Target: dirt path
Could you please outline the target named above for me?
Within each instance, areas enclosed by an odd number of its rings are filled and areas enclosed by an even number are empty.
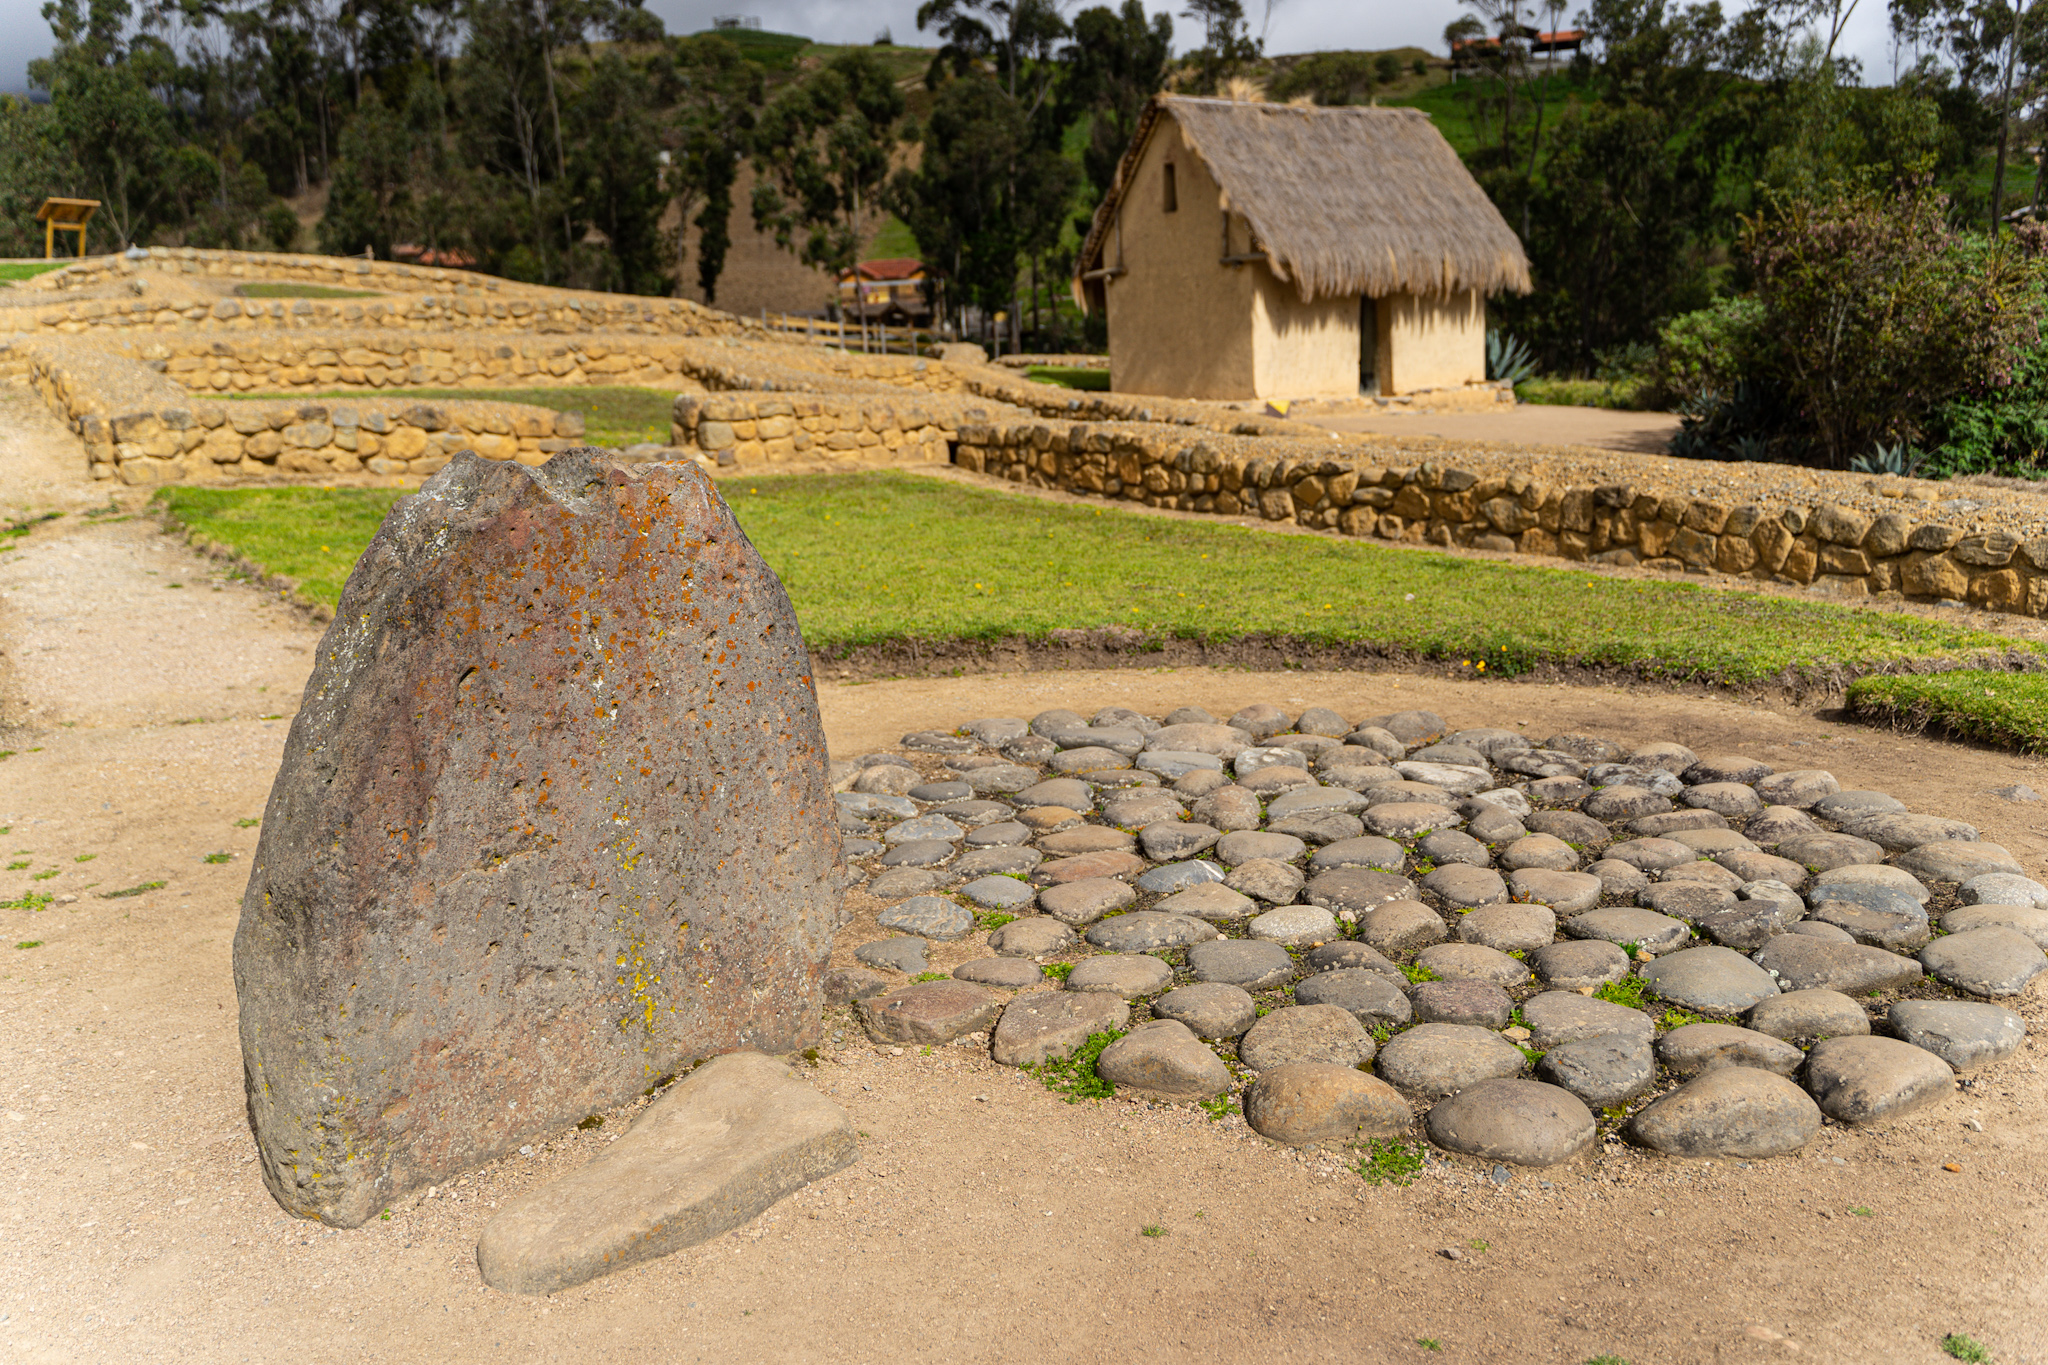
[[[963,1048],[900,1056],[854,1046],[813,1074],[864,1131],[863,1159],[729,1238],[546,1300],[483,1291],[471,1260],[478,1230],[508,1194],[585,1159],[603,1132],[565,1139],[344,1234],[286,1218],[262,1191],[244,1123],[229,950],[249,853],[286,727],[318,634],[263,593],[209,577],[209,566],[140,522],[70,516],[36,529],[0,555],[0,669],[10,726],[0,740],[0,823],[31,868],[0,874],[0,899],[35,891],[80,899],[0,915],[0,1357],[25,1361],[721,1361],[1018,1360],[1582,1362],[1607,1352],[1639,1365],[1758,1360],[1937,1362],[1943,1333],[1969,1332],[2005,1361],[2047,1362],[2048,1118],[2039,1042],[1951,1102],[1876,1134],[1830,1129],[1801,1158],[1739,1165],[1652,1160],[1624,1151],[1495,1186],[1481,1167],[1436,1166],[1408,1188],[1368,1187],[1329,1159],[1280,1151],[1194,1112],[1119,1102],[1071,1105]],[[833,751],[855,755],[915,728],[1055,706],[1325,704],[1353,714],[1429,704],[1456,724],[1503,723],[1748,751],[1783,766],[1819,766],[1977,823],[2038,873],[2048,858],[2042,809],[1983,794],[2014,781],[2048,791],[2042,762],[1846,729],[1819,715],[1627,690],[1449,683],[1410,675],[1127,671],[827,685],[822,698]],[[64,438],[12,397],[0,401],[0,506],[105,499],[63,484]],[[2038,1035],[2048,1016],[2038,990],[2020,1005]]]
[[[1299,419],[1334,431],[1399,436],[1432,436],[1445,439],[1552,446],[1571,445],[1659,454],[1664,453],[1680,422],[1677,414],[1540,404],[1521,404],[1505,411],[1469,412],[1411,412],[1395,408],[1354,413],[1303,411]]]

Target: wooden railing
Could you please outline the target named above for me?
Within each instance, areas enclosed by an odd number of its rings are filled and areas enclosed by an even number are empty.
[[[823,319],[771,311],[763,307],[759,319],[762,325],[784,339],[868,354],[889,354],[926,355],[946,338],[933,331],[860,319]]]

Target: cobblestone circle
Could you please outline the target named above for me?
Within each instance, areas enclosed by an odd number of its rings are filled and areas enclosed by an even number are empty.
[[[1626,749],[1594,735],[1448,728],[1426,709],[1363,718],[1254,703],[1233,714],[1051,711],[906,734],[897,750],[833,762],[833,787],[852,877],[880,901],[885,934],[827,986],[875,1044],[986,1047],[997,1062],[1159,1103],[1199,1103],[1214,1117],[1236,1108],[1262,1137],[1302,1148],[1412,1139],[1495,1164],[1548,1167],[1611,1141],[1677,1156],[1763,1158],[1799,1151],[1825,1124],[1881,1124],[1950,1096],[1961,1072],[2001,1063],[2019,1047],[2026,1025],[2001,1004],[2048,967],[2048,888],[1973,828],[1815,770],[1782,771],[1740,754],[1699,754],[1672,742]],[[988,951],[935,980],[916,944],[965,940]]]

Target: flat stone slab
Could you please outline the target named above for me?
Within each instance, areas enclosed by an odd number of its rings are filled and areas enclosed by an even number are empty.
[[[1943,929],[1951,934],[1959,934],[1986,927],[2002,927],[2018,932],[2040,947],[2048,950],[2048,910],[2019,905],[1974,904],[1961,907],[1948,913],[1941,921]]]
[[[1950,838],[1924,844],[1900,855],[1895,862],[1898,867],[1924,881],[1942,883],[1961,883],[1986,874],[2022,875],[2024,870],[2008,851],[1999,845],[1970,839]]]
[[[1779,855],[1795,861],[1818,874],[1842,866],[1879,864],[1886,853],[1883,847],[1869,840],[1842,833],[1821,833],[1798,837],[1780,842],[1776,851]]]
[[[1487,905],[1460,916],[1455,927],[1459,941],[1479,944],[1502,952],[1529,951],[1551,945],[1555,937],[1557,920],[1555,913],[1545,904],[1510,904]]]
[[[1845,994],[1825,989],[1792,991],[1762,1001],[1749,1011],[1746,1021],[1750,1029],[1787,1041],[1811,1041],[1826,1037],[1866,1035],[1871,1031],[1868,1018],[1861,1005]]]
[[[1497,1030],[1507,1026],[1514,1008],[1514,1002],[1503,989],[1493,984],[1477,981],[1428,981],[1414,985],[1409,995],[1415,1018],[1421,1022],[1465,1024]]]
[[[1527,1167],[1548,1167],[1581,1155],[1594,1144],[1597,1130],[1593,1115],[1581,1100],[1559,1087],[1535,1081],[1503,1078],[1478,1081],[1431,1108],[1426,1120],[1427,1133],[1440,1147],[1466,1155]]]
[[[1912,952],[1927,943],[1931,930],[1925,913],[1915,904],[1909,913],[1871,909],[1863,904],[1832,899],[1820,901],[1812,907],[1811,920],[1841,928],[1855,942],[1899,953]],[[1911,901],[1902,895],[1898,899]]]
[[[1843,832],[1869,840],[1892,852],[1905,853],[1939,841],[1974,841],[1979,837],[1976,829],[1965,822],[1936,816],[1899,812],[1869,812],[1861,814],[1846,813],[1837,819]],[[1907,865],[1907,870],[1924,877],[1928,875],[1917,868]],[[1983,867],[1978,870],[2018,870],[2005,868]]]
[[[1038,957],[1062,951],[1077,941],[1073,929],[1063,922],[1044,915],[1022,917],[993,931],[987,940],[991,951],[1003,956],[1025,958]]]
[[[856,1016],[876,1042],[920,1044],[946,1043],[966,1034],[981,1031],[994,1023],[1003,1006],[1003,998],[990,989],[965,981],[951,979],[910,984],[886,995],[855,1002]]]
[[[1509,879],[1510,892],[1515,898],[1550,906],[1558,915],[1574,915],[1591,909],[1598,904],[1604,889],[1601,879],[1585,872],[1525,868],[1513,872]]]
[[[1091,957],[1075,965],[1066,982],[1066,990],[1073,992],[1104,992],[1128,999],[1160,990],[1170,983],[1173,973],[1166,963],[1155,957],[1142,954],[1115,954]]]
[[[1419,1024],[1391,1038],[1380,1049],[1376,1063],[1378,1074],[1404,1093],[1421,1098],[1437,1098],[1465,1090],[1485,1080],[1519,1076],[1528,1064],[1522,1051],[1496,1034],[1483,1028],[1449,1024]]]
[[[2007,1058],[2015,1053],[2026,1036],[2026,1025],[2018,1015],[1995,1004],[1963,1001],[1912,1000],[1895,1002],[1889,1013],[1885,1029],[1890,1035],[1932,1053],[1960,1073]]]
[[[1041,864],[1032,874],[1034,879],[1044,885],[1070,884],[1076,881],[1119,877],[1141,872],[1150,865],[1138,854],[1111,850],[1058,859]]]
[[[1257,916],[1248,923],[1246,931],[1252,938],[1294,946],[1325,942],[1339,936],[1338,922],[1330,910],[1314,905],[1282,905]]]
[[[1264,1071],[1244,1096],[1246,1122],[1263,1137],[1292,1146],[1394,1138],[1409,1131],[1413,1120],[1405,1097],[1383,1081],[1345,1065],[1310,1061],[1285,1064]]]
[[[1348,911],[1358,916],[1389,902],[1413,899],[1415,886],[1403,877],[1368,867],[1352,866],[1319,873],[1306,883],[1306,898],[1308,902],[1333,912]]]
[[[937,941],[950,942],[964,938],[973,929],[973,916],[962,906],[947,898],[927,895],[911,898],[877,914],[877,922],[880,927]]]
[[[2015,874],[1994,872],[1981,874],[1960,883],[1957,897],[1964,905],[1993,904],[2048,908],[2048,887],[2030,877]]]
[[[1822,1120],[1821,1109],[1796,1083],[1772,1071],[1742,1066],[1729,1066],[1708,1070],[1639,1111],[1629,1123],[1630,1137],[1643,1146],[1668,1155],[1692,1158],[1768,1158],[1801,1150],[1818,1134]]]
[[[1368,1028],[1381,1023],[1406,1024],[1413,1016],[1412,1007],[1405,994],[1377,972],[1355,968],[1316,973],[1295,984],[1293,995],[1297,1005],[1331,1004],[1343,1009]]]
[[[1748,1028],[1709,1022],[1681,1026],[1664,1035],[1657,1043],[1658,1057],[1674,1074],[1685,1077],[1723,1067],[1744,1067],[1761,1069],[1790,1078],[1804,1064],[1805,1054],[1795,1045]]]
[[[855,960],[869,966],[910,974],[924,971],[928,968],[926,940],[915,937],[897,937],[864,944],[855,949]]]
[[[1836,943],[1802,935],[1788,934],[1772,939],[1751,958],[1766,971],[1773,972],[1786,990],[1825,989],[1851,993],[1906,987],[1923,978],[1920,963],[1882,949],[1854,943]]]
[[[1618,1106],[1649,1089],[1656,1079],[1657,1067],[1651,1044],[1645,1039],[1614,1034],[1562,1043],[1546,1051],[1536,1070],[1537,1079],[1564,1088],[1589,1106],[1600,1108]]]
[[[1352,1013],[1336,1005],[1315,1004],[1281,1007],[1258,1019],[1239,1041],[1239,1055],[1244,1065],[1258,1072],[1293,1063],[1319,1062],[1348,1067],[1371,1061],[1377,1049],[1371,1036]]]
[[[1279,943],[1254,940],[1219,939],[1191,945],[1186,952],[1188,968],[1198,981],[1232,985],[1248,991],[1262,990],[1286,984],[1299,971],[1293,958]]]
[[[1068,1057],[1094,1033],[1121,1031],[1129,1021],[1129,1008],[1123,999],[1111,993],[1062,991],[1024,993],[1011,1001],[996,1024],[991,1041],[991,1056],[999,1063],[1012,1066],[1037,1065],[1049,1059]]]
[[[2018,995],[2040,973],[2048,970],[2048,957],[2031,939],[2013,929],[1993,926],[1951,934],[1930,943],[1920,951],[1919,960],[1926,971],[1944,984],[1977,996],[1997,997]]]
[[[854,967],[832,969],[826,974],[825,997],[827,1005],[837,1006],[881,994],[889,988],[890,979],[874,971]]]
[[[1956,1090],[1952,1067],[1931,1052],[1894,1038],[1874,1037],[1832,1038],[1816,1044],[1808,1054],[1805,1083],[1824,1114],[1840,1122],[1860,1125],[1891,1121],[1944,1099]]]
[[[1292,904],[1299,894],[1305,880],[1302,872],[1291,864],[1270,859],[1254,859],[1231,869],[1225,880],[1226,887],[1263,902],[1275,905]]]
[[[1361,836],[1328,843],[1317,850],[1310,860],[1310,871],[1318,873],[1345,867],[1364,867],[1397,874],[1405,867],[1405,854],[1401,846],[1388,839],[1375,836]]]
[[[647,1107],[626,1132],[581,1168],[515,1197],[486,1224],[476,1251],[483,1282],[503,1293],[550,1294],[702,1242],[746,1223],[785,1196],[852,1163],[859,1155],[849,1115],[800,1079],[788,1065],[757,1052],[723,1054],[703,1064]]]
[[[972,880],[958,889],[962,896],[985,908],[1021,914],[1035,901],[1036,891],[1027,883],[1015,877],[989,876]]]
[[[1880,864],[1852,864],[1831,868],[1820,873],[1814,878],[1813,893],[1815,899],[1824,899],[1836,893],[1825,889],[1844,885],[1884,887],[1911,897],[1917,905],[1925,906],[1932,893],[1917,877],[1894,866]],[[1876,908],[1894,908],[1878,902],[1864,901]],[[1857,899],[1853,895],[1845,898]]]
[[[1190,859],[1165,864],[1145,871],[1135,878],[1134,884],[1141,890],[1157,893],[1182,893],[1199,890],[1218,892],[1228,889],[1220,886],[1226,875],[1223,868],[1212,862],[1201,859]]]
[[[1146,857],[1161,862],[1190,859],[1216,843],[1221,832],[1213,826],[1190,821],[1164,820],[1144,826],[1139,835],[1139,842]]]
[[[1092,924],[1106,914],[1135,903],[1138,893],[1127,883],[1108,877],[1097,877],[1041,888],[1037,893],[1037,905],[1044,914],[1068,924],[1078,926]]]
[[[1387,903],[1359,915],[1357,922],[1357,939],[1383,953],[1398,953],[1444,941],[1448,936],[1448,930],[1441,915],[1429,906],[1412,900],[1401,900]]]
[[[1085,936],[1090,943],[1115,953],[1141,953],[1157,949],[1177,947],[1216,938],[1219,932],[1207,922],[1192,917],[1148,911],[1139,911],[1121,914],[1099,921],[1088,930]]]
[[[1614,1034],[1648,1043],[1655,1030],[1650,1018],[1642,1011],[1568,991],[1549,991],[1527,998],[1520,1007],[1531,1031],[1530,1046],[1543,1051],[1577,1040]]]
[[[1519,986],[1529,979],[1529,971],[1523,962],[1493,948],[1471,943],[1443,943],[1424,949],[1416,956],[1416,964],[1446,981],[1475,981],[1486,982],[1505,988]]]
[[[1199,1037],[1206,1039],[1234,1039],[1244,1034],[1257,1019],[1255,1004],[1250,995],[1240,987],[1224,983],[1197,983],[1168,991],[1153,1002],[1155,1017],[1179,1020]]]
[[[1043,970],[1036,964],[1020,958],[1008,957],[993,957],[971,960],[955,968],[950,974],[956,979],[999,988],[1013,990],[1041,984],[1046,980]]]
[[[1220,880],[1196,885],[1174,893],[1156,903],[1153,908],[1164,913],[1187,915],[1214,923],[1230,923],[1256,913],[1258,904],[1250,898],[1221,884]]]
[[[1718,1014],[1736,1014],[1779,993],[1777,981],[1764,969],[1732,949],[1710,946],[1683,950],[1645,965],[1640,974],[1659,998],[1687,1008]]]
[[[1141,1096],[1176,1101],[1207,1099],[1228,1090],[1232,1079],[1222,1060],[1185,1025],[1176,1020],[1160,1019],[1139,1026],[1104,1049],[1096,1061],[1096,1072],[1118,1088]]]
[[[1102,852],[1130,852],[1136,848],[1137,840],[1134,835],[1104,825],[1080,824],[1038,837],[1037,847],[1052,857],[1063,858]]]
[[[1580,939],[1595,939],[1617,944],[1634,943],[1650,953],[1663,953],[1679,949],[1691,940],[1691,929],[1684,922],[1651,910],[1634,907],[1615,906],[1593,910],[1566,920],[1561,927],[1568,936]]]

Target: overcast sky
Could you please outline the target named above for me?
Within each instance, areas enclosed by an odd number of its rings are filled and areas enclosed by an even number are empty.
[[[1464,11],[1457,0],[1278,0],[1270,12],[1266,49],[1274,54],[1333,48],[1375,49],[1413,45],[1440,53],[1444,26]],[[646,0],[648,9],[660,15],[671,32],[691,32],[708,27],[715,14],[738,13],[758,16],[765,28],[802,34],[819,41],[864,42],[886,26],[901,43],[934,42],[919,35],[914,22],[919,0]],[[27,61],[50,50],[48,25],[40,17],[41,0],[0,0],[0,91],[25,91]],[[1883,0],[1860,0],[1842,46],[1863,61],[1866,82],[1883,84],[1891,79],[1892,60]],[[1176,52],[1199,44],[1200,31],[1193,21],[1176,18]],[[1268,20],[1263,0],[1246,0],[1254,27]],[[1147,0],[1149,10],[1172,10],[1173,6]],[[1741,0],[1732,0],[1730,11],[1742,8]],[[1080,0],[1073,8],[1102,0]]]

